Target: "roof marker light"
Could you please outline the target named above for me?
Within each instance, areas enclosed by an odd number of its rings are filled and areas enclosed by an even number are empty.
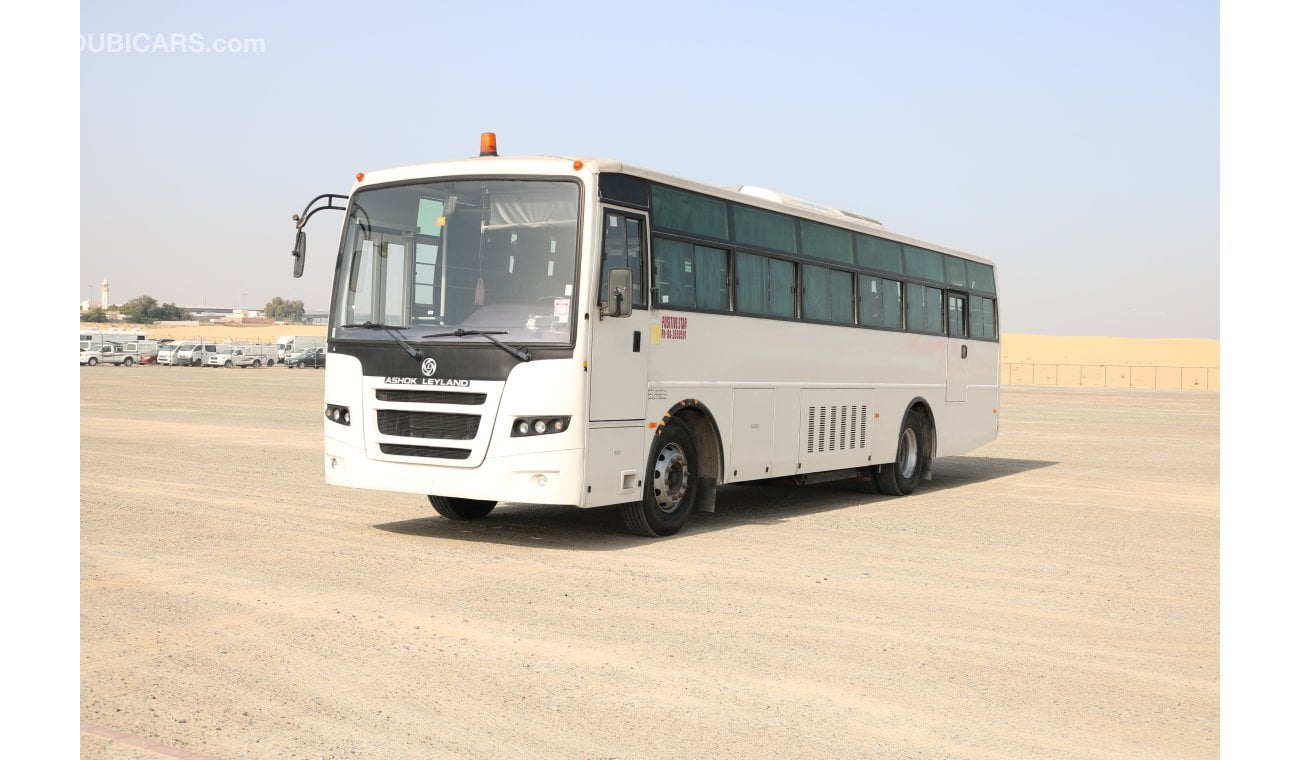
[[[583,162],[580,160],[575,160],[573,163],[573,168],[575,171],[583,169]]]
[[[482,132],[480,138],[480,156],[498,156],[497,150],[496,137],[494,132]]]
[[[355,176],[357,182],[360,182],[364,180],[365,176],[364,172],[358,172]]]

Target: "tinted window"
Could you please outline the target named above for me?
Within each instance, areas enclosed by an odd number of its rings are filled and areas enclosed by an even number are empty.
[[[654,184],[651,193],[654,226],[714,238],[727,239],[729,235],[726,210],[728,206],[723,201]]]
[[[966,297],[958,294],[948,294],[948,312],[947,319],[948,333],[950,337],[967,337],[966,306]]]
[[[736,307],[738,312],[753,314],[765,314],[767,310],[767,270],[765,257],[737,251],[736,258]]]
[[[736,232],[735,239],[739,242],[792,253],[795,252],[795,220],[791,217],[746,206],[736,205],[733,210]]]
[[[829,293],[830,269],[818,266],[804,265],[802,270],[803,274],[803,318],[816,321],[830,321],[830,304]]]
[[[791,318],[795,317],[795,263],[752,254],[738,252],[736,256],[736,288],[737,310],[744,313]]]
[[[944,275],[943,258],[939,253],[912,246],[904,246],[904,273],[909,276],[941,283],[944,282]]]
[[[852,275],[848,272],[832,270],[830,276],[830,318],[832,322],[850,324],[854,323],[853,290],[853,284]]]
[[[942,290],[912,283],[907,283],[906,288],[906,329],[910,332],[937,334],[944,334],[943,313],[944,304]]]
[[[802,254],[807,257],[853,265],[854,256],[852,236],[848,231],[800,219],[799,225],[801,238],[800,242]]]
[[[967,273],[970,289],[992,295],[996,294],[994,272],[994,268],[990,265],[974,262],[967,262]]]
[[[967,272],[966,261],[956,257],[944,256],[945,281],[947,285],[959,288],[965,288],[967,285]]]
[[[724,311],[729,309],[729,285],[728,258],[725,250],[655,236],[653,243],[655,262],[654,276],[660,305],[671,307],[697,308]]]
[[[861,266],[899,274],[903,274],[902,253],[902,245],[896,242],[872,236],[858,234],[856,238],[856,246],[857,264]]]
[[[902,329],[902,300],[901,283],[891,280],[869,275],[858,275],[859,291],[859,324],[869,326],[896,329]]]
[[[972,296],[970,300],[969,313],[970,337],[988,339],[992,340],[997,338],[995,300],[976,296]]]

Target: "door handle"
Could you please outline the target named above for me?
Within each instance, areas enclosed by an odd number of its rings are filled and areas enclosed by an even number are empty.
[[[633,332],[633,341],[632,348],[633,352],[639,352],[641,345],[641,331],[638,330]]]
[[[961,358],[967,358],[968,352],[968,345],[962,345],[961,350]]]

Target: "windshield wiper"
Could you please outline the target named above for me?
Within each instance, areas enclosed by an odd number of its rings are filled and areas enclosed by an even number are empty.
[[[423,359],[425,354],[413,347],[397,332],[395,327],[385,324],[367,321],[363,323],[342,325],[343,328],[360,328],[373,330],[377,330],[381,329],[387,331],[395,340],[412,358]]]
[[[502,334],[508,334],[508,331],[490,331],[466,330],[458,328],[455,332],[434,334],[422,336],[426,338],[449,337],[482,336],[523,362],[531,361],[531,355],[525,350],[502,342],[491,336]]]

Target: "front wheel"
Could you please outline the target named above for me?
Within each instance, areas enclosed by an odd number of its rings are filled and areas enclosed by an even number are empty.
[[[127,367],[132,366],[134,360],[130,357],[124,357],[122,364]]]
[[[490,513],[495,507],[498,502],[493,501],[431,495],[427,498],[437,513],[446,518],[454,520],[468,520],[481,519]]]
[[[98,361],[96,357],[92,357],[86,360],[87,366],[93,366],[97,365]]]
[[[661,537],[675,534],[684,526],[694,510],[700,473],[694,439],[684,425],[670,421],[653,439],[642,500],[623,504],[622,509],[625,524],[631,532],[648,537]]]
[[[260,368],[262,365],[260,360],[255,360],[252,366],[255,368]]]
[[[893,463],[876,466],[876,482],[881,492],[888,495],[901,496],[911,494],[920,482],[927,449],[925,428],[917,412],[909,410],[905,415],[899,439],[896,457]]]

